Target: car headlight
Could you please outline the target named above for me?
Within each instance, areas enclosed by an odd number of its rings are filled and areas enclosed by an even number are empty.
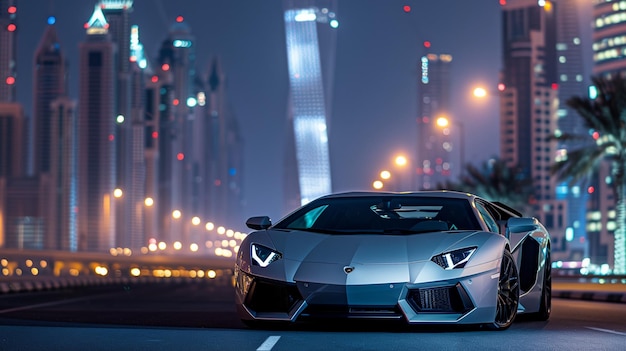
[[[256,244],[252,244],[251,249],[252,263],[262,267],[266,267],[273,262],[282,258],[282,255],[278,252],[264,246]]]
[[[463,268],[469,260],[472,255],[476,250],[476,247],[470,247],[456,250],[444,253],[432,257],[430,260],[447,270],[458,268]]]

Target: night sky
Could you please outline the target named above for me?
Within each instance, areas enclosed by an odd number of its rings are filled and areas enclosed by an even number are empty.
[[[390,167],[392,156],[398,152],[412,150],[416,144],[416,93],[419,76],[419,57],[424,53],[422,44],[426,39],[432,43],[431,52],[452,54],[453,105],[451,118],[464,121],[466,133],[466,160],[478,163],[498,154],[498,100],[494,96],[478,102],[471,96],[471,88],[479,82],[495,90],[501,65],[500,8],[497,0],[439,0],[435,1],[361,0],[339,0],[337,12],[339,23],[337,40],[333,106],[329,130],[333,191],[369,190],[379,171]],[[288,82],[282,0],[135,0],[130,23],[140,25],[140,37],[150,61],[154,61],[159,48],[176,16],[183,15],[195,38],[198,70],[204,73],[213,54],[221,57],[228,84],[228,97],[237,116],[245,143],[244,189],[246,202],[242,220],[254,215],[269,215],[274,221],[282,217],[282,180]],[[23,103],[27,113],[31,112],[32,71],[33,53],[44,31],[48,16],[54,15],[62,49],[70,63],[70,95],[78,97],[78,44],[86,38],[83,25],[91,16],[96,0],[18,0],[18,100]],[[403,11],[404,4],[412,6],[409,14]]]

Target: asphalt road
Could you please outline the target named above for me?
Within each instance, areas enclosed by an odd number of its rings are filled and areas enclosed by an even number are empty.
[[[133,285],[127,284],[31,293],[0,295],[0,350],[249,350],[493,350],[623,350],[626,343],[626,303],[590,301],[554,298],[552,318],[547,322],[524,321],[521,317],[507,331],[497,332],[473,328],[427,327],[411,327],[395,323],[309,323],[268,330],[248,330],[239,320],[235,313],[232,290],[229,279],[207,281]]]

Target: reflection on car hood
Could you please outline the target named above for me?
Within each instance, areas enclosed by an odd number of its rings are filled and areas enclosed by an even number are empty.
[[[368,234],[332,235],[298,231],[287,232],[271,230],[267,232],[278,251],[282,253],[284,258],[288,260],[324,263],[388,264],[405,263],[429,260],[432,256],[446,251],[460,241],[468,241],[468,245],[480,246],[488,237],[485,232],[467,231],[424,233],[409,235],[376,235]]]

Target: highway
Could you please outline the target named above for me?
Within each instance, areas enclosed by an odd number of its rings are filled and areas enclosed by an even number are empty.
[[[172,280],[167,283],[127,283],[85,287],[77,287],[38,292],[0,295],[0,350],[255,350],[460,350],[622,350],[626,344],[626,303],[591,301],[557,298],[553,299],[553,312],[549,322],[526,321],[521,317],[506,331],[488,331],[476,328],[442,327],[413,327],[402,324],[373,322],[307,323],[265,330],[252,330],[244,326],[235,314],[232,286],[228,275],[210,280]],[[566,289],[587,286],[555,282],[555,296]],[[615,292],[623,291],[623,286],[614,285]]]

